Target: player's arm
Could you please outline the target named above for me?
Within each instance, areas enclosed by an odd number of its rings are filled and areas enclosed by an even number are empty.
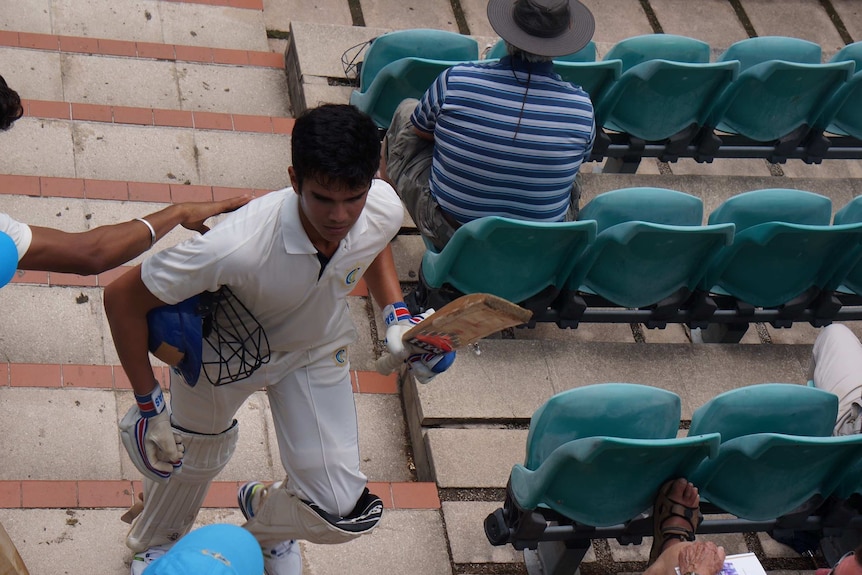
[[[364,276],[368,288],[378,305],[382,308],[403,300],[403,295],[398,279],[391,247],[388,243],[383,251],[378,255],[369,267]]]
[[[426,383],[448,368],[455,359],[455,351],[438,355],[429,355],[409,345],[405,346],[402,341],[402,337],[405,332],[434,312],[433,308],[420,316],[412,316],[403,300],[403,296],[398,278],[390,245],[387,245],[370,266],[364,277],[373,297],[383,310],[383,318],[386,325],[386,345],[390,354],[406,362],[418,381]]]
[[[105,287],[104,299],[105,310],[116,349],[123,368],[133,388],[137,405],[132,407],[120,423],[121,438],[133,462],[140,471],[155,481],[167,480],[175,468],[179,468],[183,452],[181,438],[173,432],[170,421],[170,413],[158,382],[154,376],[148,353],[148,336],[147,311],[166,304],[152,294],[143,282],[140,264]]]
[[[119,224],[101,226],[85,232],[70,233],[50,228],[31,226],[32,240],[29,248],[18,264],[19,269],[66,272],[84,275],[97,274],[116,267],[134,258],[148,249],[177,225],[203,233],[209,229],[204,222],[210,217],[239,208],[251,199],[248,195],[215,202],[192,202],[176,204],[142,218],[146,222],[133,220]]]
[[[166,304],[151,293],[141,279],[141,266],[139,265],[112,282],[104,289],[104,307],[114,342],[120,361],[136,395],[144,395],[150,393],[156,384],[148,352],[147,340],[148,336],[147,313],[152,309]]]

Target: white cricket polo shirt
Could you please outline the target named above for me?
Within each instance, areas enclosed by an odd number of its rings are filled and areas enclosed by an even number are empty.
[[[17,221],[4,213],[0,213],[0,231],[10,236],[17,247],[19,261],[26,253],[30,246],[32,239],[32,231],[28,225]]]
[[[318,347],[334,342],[344,346],[355,339],[355,332],[347,310],[346,298],[372,262],[399,230],[403,216],[403,208],[399,198],[391,187],[381,180],[374,180],[361,216],[336,251],[319,279],[320,264],[316,250],[303,229],[299,217],[299,198],[291,188],[269,193],[232,213],[207,233],[155,254],[143,263],[142,278],[145,285],[156,297],[171,305],[204,291],[213,291],[225,284],[246,305],[265,329],[271,349],[275,351],[297,351]]]

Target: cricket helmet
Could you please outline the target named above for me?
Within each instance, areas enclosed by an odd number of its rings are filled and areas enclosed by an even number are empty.
[[[192,386],[196,384],[202,371],[211,384],[220,385],[239,381],[248,377],[262,365],[270,360],[270,352],[267,337],[260,323],[226,285],[215,292],[204,292],[177,304],[156,308],[148,313],[149,337],[149,348],[153,355],[170,365]]]

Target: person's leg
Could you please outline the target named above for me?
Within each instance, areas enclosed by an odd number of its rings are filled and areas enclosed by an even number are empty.
[[[849,328],[841,324],[833,324],[823,328],[814,343],[808,378],[813,380],[815,387],[834,393],[839,399],[838,418],[834,432],[835,436],[859,433],[862,426],[862,420],[859,416],[862,403],[862,344]]]
[[[345,530],[339,520],[343,517],[355,515],[355,508],[380,501],[366,491],[367,478],[360,470],[357,421],[352,388],[349,377],[349,362],[334,362],[332,350],[311,350],[302,360],[305,365],[280,374],[278,382],[267,389],[283,465],[287,473],[286,481],[253,491],[246,489],[246,496],[241,504],[249,518],[245,527],[254,534],[265,548],[292,539],[303,539],[316,543],[338,543],[347,541],[373,529],[377,519],[365,522],[362,529]],[[379,509],[371,516],[379,518]]]
[[[685,541],[693,541],[696,529],[701,520],[699,509],[699,494],[697,488],[683,477],[667,482],[661,486],[656,498],[653,510],[653,519],[654,525],[653,542],[650,554],[650,563],[655,562],[667,550]]]
[[[415,132],[410,117],[417,104],[416,99],[406,99],[397,108],[382,146],[381,177],[392,185],[400,197],[421,235],[429,240],[436,249],[440,250],[448,242],[455,230],[454,226],[444,218],[442,211],[430,190],[430,178],[433,159],[434,142],[419,137]]]
[[[172,425],[183,440],[185,451],[181,470],[164,483],[144,479],[144,509],[135,520],[127,537],[127,546],[137,553],[158,545],[171,544],[190,530],[212,480],[226,465],[235,448],[238,432],[233,416],[248,396],[261,386],[260,381],[226,386],[215,387],[204,381],[191,388],[181,378],[172,374],[171,391]]]
[[[570,196],[570,203],[566,214],[565,221],[569,222],[578,220],[580,207],[579,207],[582,189],[581,191],[580,173],[578,173],[572,186]]]

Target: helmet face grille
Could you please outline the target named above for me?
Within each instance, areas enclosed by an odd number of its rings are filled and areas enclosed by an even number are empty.
[[[220,385],[236,382],[247,378],[270,359],[270,352],[268,340],[263,328],[254,316],[227,286],[222,286],[218,291],[202,293],[200,299],[199,312],[203,320],[203,335],[204,347],[213,351],[217,360],[208,360],[213,355],[205,352],[202,367],[209,382],[214,385]]]

